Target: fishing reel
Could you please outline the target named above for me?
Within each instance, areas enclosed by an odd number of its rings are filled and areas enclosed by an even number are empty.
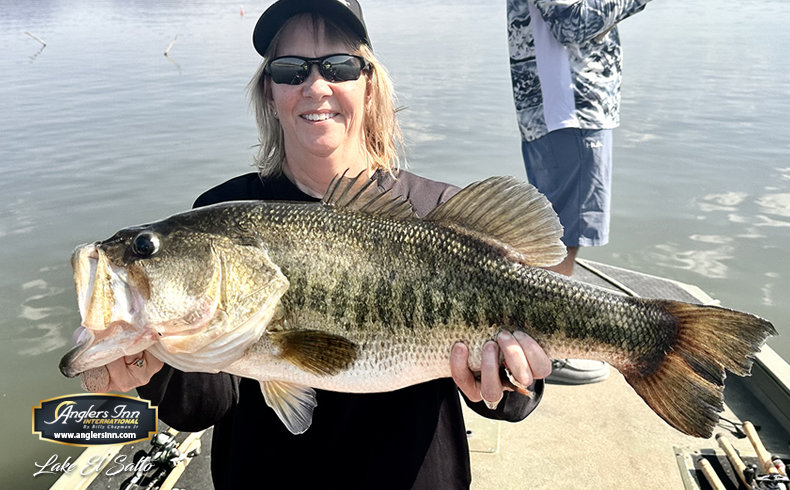
[[[769,489],[786,490],[790,482],[790,478],[784,475],[775,473],[761,474],[756,474],[759,470],[758,466],[753,464],[744,469],[744,478],[749,486],[754,489]]]
[[[135,453],[133,460],[137,469],[134,475],[125,481],[121,486],[121,490],[132,490],[140,488],[149,489],[157,489],[173,468],[181,462],[187,459],[192,458],[200,454],[200,447],[185,453],[180,450],[174,435],[167,432],[161,432],[151,438],[151,447],[150,451],[140,450]]]

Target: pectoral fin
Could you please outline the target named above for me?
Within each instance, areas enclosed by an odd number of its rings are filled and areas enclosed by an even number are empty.
[[[343,337],[316,330],[295,330],[293,331],[272,331],[268,333],[273,342],[280,347],[280,357],[306,371],[319,375],[334,375],[348,368],[357,357],[357,348],[356,344]]]
[[[312,388],[278,381],[266,381],[260,383],[263,395],[268,406],[272,408],[289,431],[294,434],[304,433],[311,426],[313,410],[317,404],[315,392]]]

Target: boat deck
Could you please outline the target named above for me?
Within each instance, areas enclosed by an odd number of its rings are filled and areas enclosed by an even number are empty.
[[[547,385],[540,407],[524,421],[515,424],[487,420],[465,409],[469,439],[474,489],[481,490],[571,488],[598,489],[706,489],[710,487],[695,468],[695,463],[701,455],[712,461],[724,479],[723,469],[730,467],[715,439],[702,439],[686,436],[667,425],[636,395],[617,371],[612,370],[610,377],[602,382],[581,386]],[[770,452],[788,460],[790,437],[788,430],[790,413],[789,366],[776,356],[775,363],[768,375],[761,365],[755,364],[755,375],[747,380],[730,375],[726,382],[725,395],[726,407],[715,433],[725,433],[747,463],[755,461],[753,447],[740,431],[740,422],[749,420],[758,428],[761,439]],[[632,295],[680,300],[705,304],[717,303],[697,287],[589,261],[578,260],[575,279]],[[201,489],[210,488],[210,430],[199,439],[203,452],[188,465],[176,484],[177,488]],[[119,488],[122,480],[104,477],[99,481],[79,483],[81,488]],[[122,447],[122,451],[128,454],[151,447],[147,442]],[[77,488],[74,482],[61,478],[52,488]],[[724,481],[728,488],[739,489],[734,476]],[[95,453],[108,450],[103,447],[88,448]],[[771,394],[775,390],[785,390],[777,398]],[[179,434],[179,440],[184,440],[187,434]]]

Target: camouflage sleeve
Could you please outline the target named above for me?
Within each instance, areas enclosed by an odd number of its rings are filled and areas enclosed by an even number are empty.
[[[533,394],[532,398],[516,392],[505,392],[502,399],[496,409],[492,410],[487,407],[483,401],[477,402],[472,402],[459,390],[466,404],[476,413],[486,418],[511,422],[519,422],[528,416],[538,405],[542,397],[544,389],[544,380],[537,380],[528,388]]]
[[[589,41],[613,28],[620,21],[642,10],[650,0],[579,0],[575,1],[561,0],[529,0],[534,2],[555,38],[563,44],[579,44]]]
[[[224,417],[238,401],[238,378],[226,373],[209,374],[205,373],[186,373],[165,364],[148,384],[138,387],[138,394],[143,398],[150,400],[153,405],[158,405],[158,418],[179,431],[197,431],[205,429],[213,425]]]

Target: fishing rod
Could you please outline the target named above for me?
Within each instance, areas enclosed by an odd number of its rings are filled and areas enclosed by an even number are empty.
[[[767,451],[760,438],[754,425],[748,421],[742,423],[743,431],[754,449],[761,466],[753,464],[748,465],[743,461],[730,441],[724,434],[717,434],[716,439],[719,445],[726,455],[736,475],[746,489],[751,490],[787,490],[790,481],[787,476],[784,462],[777,456],[773,456]],[[703,458],[699,462],[702,473],[714,489],[724,488],[709,462]],[[721,483],[722,487],[716,486]]]

